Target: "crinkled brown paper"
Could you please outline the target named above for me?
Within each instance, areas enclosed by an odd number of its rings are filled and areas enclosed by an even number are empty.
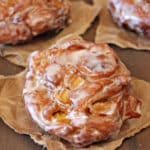
[[[31,137],[35,142],[44,146],[49,150],[76,150],[76,149],[66,142],[65,142],[54,136],[50,135],[47,134],[38,127],[31,119],[28,113],[26,112],[22,96],[22,90],[24,85],[26,70],[21,73],[17,75],[13,76],[3,77],[5,76],[0,76],[0,116],[6,124],[12,128],[17,132],[21,134],[26,134],[31,136]],[[140,80],[133,78],[132,80],[132,84],[133,90],[137,96],[141,99],[142,103],[142,115],[140,119],[133,119],[126,122],[117,138],[111,141],[103,142],[95,144],[93,144],[87,148],[77,149],[80,150],[113,150],[119,146],[120,146],[124,139],[131,136],[150,125],[150,108],[149,110],[150,102],[150,83]]]
[[[107,8],[107,0],[100,0],[100,1],[102,8],[100,14],[100,19],[99,24],[97,28],[95,40],[96,42],[109,43],[114,44],[121,47],[122,48],[132,48],[138,50],[150,50],[150,39],[145,39],[147,38],[142,37],[137,34],[119,27],[115,24],[109,11]]]
[[[101,6],[100,4],[100,0],[93,0],[93,5],[91,5],[87,3],[82,0],[73,0],[71,1],[72,5],[71,14],[72,23],[59,33],[58,35],[50,37],[44,36],[39,36],[38,38],[32,39],[34,40],[30,42],[25,44],[13,46],[0,45],[0,56],[4,57],[5,58],[15,64],[26,67],[27,63],[27,58],[30,53],[35,50],[42,49],[47,49],[53,43],[58,39],[66,35],[71,34],[76,34],[80,35],[84,33],[90,26],[92,22],[98,14],[100,10]]]

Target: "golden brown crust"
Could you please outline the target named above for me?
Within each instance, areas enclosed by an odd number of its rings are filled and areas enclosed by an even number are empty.
[[[115,22],[120,26],[131,29],[131,30],[136,32],[140,35],[150,38],[150,1],[148,0],[108,0],[108,7],[112,15]]]
[[[62,29],[66,25],[70,12],[70,3],[66,0],[23,0],[25,1],[17,0],[5,0],[7,1],[0,0],[0,43],[12,43],[14,44],[26,41],[32,38],[37,35],[47,31],[55,30],[56,31]]]
[[[26,77],[26,81],[23,93],[26,106],[33,119],[41,128],[50,133],[62,137],[74,145],[80,147],[86,146],[94,142],[107,139],[119,131],[124,120],[140,116],[139,110],[140,102],[130,94],[129,89],[130,75],[128,70],[121,62],[119,58],[109,46],[105,44],[96,44],[79,39],[73,39],[67,42],[52,46],[50,49],[42,51],[37,51],[32,53],[29,59],[29,69]]]

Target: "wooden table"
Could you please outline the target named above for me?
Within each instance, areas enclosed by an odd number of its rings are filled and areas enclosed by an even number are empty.
[[[124,62],[131,72],[133,76],[137,77],[150,82],[150,52],[146,51],[138,51],[129,49],[123,50],[114,46],[113,46],[116,51],[121,58],[123,62]],[[29,137],[29,136],[24,135],[20,135],[16,133],[2,122],[2,120],[0,120],[0,150],[45,150],[43,147],[39,146],[32,141]],[[150,127],[148,128],[143,130],[135,136],[128,139],[124,141],[124,142],[118,150],[150,150]],[[0,59],[0,74],[9,75],[11,75],[19,72],[24,69],[20,67],[18,67],[12,64],[1,58]],[[93,40],[94,34],[94,28],[93,28],[88,30],[88,31],[84,36],[86,39]],[[93,26],[95,27],[95,23]]]

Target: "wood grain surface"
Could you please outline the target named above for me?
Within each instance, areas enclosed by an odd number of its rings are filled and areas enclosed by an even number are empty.
[[[128,49],[121,49],[115,46],[112,46],[121,58],[123,62],[124,62],[131,72],[133,76],[137,77],[150,82],[150,52],[146,51],[139,51]],[[32,141],[29,136],[24,135],[20,135],[14,132],[14,131],[4,124],[2,120],[0,120],[0,150],[46,150],[41,146],[39,146]],[[150,141],[149,143],[150,135],[150,127],[148,128],[143,130],[139,133],[133,137],[128,138],[130,139],[125,140],[123,144],[117,149],[120,150],[150,150]],[[25,68],[18,67],[8,62],[2,58],[0,58],[0,74],[6,75],[10,75],[15,74],[19,72]],[[93,24],[93,25],[84,36],[84,38],[89,40],[93,40],[94,38],[96,23]]]

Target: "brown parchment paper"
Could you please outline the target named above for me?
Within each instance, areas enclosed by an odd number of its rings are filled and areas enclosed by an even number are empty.
[[[132,86],[133,90],[137,96],[141,99],[142,103],[142,115],[140,119],[132,119],[125,123],[116,139],[110,141],[97,143],[98,144],[93,144],[90,146],[86,148],[82,148],[82,149],[72,147],[71,145],[64,141],[54,136],[50,135],[49,135],[40,129],[31,119],[27,112],[26,112],[22,96],[22,91],[24,84],[26,70],[21,73],[14,76],[0,76],[0,116],[6,124],[16,131],[17,132],[21,134],[26,134],[31,136],[31,137],[35,142],[44,146],[49,150],[82,150],[113,150],[119,146],[120,146],[123,140],[128,137],[132,136],[136,133],[150,125],[150,108],[149,110],[150,102],[150,83],[138,79],[132,78]]]
[[[71,34],[76,34],[80,35],[82,34],[88,29],[95,18],[99,13],[101,7],[100,2],[100,0],[93,0],[93,5],[91,5],[82,0],[73,0],[71,1],[72,5],[71,14],[72,23],[65,28],[57,35],[53,36],[48,34],[46,35],[40,36],[36,38],[33,39],[33,41],[23,44],[19,45],[13,46],[0,45],[0,56],[5,58],[13,63],[17,65],[26,67],[27,63],[27,58],[30,53],[35,50],[42,49],[46,49],[58,39],[66,35]]]
[[[139,36],[135,33],[130,31],[123,28],[121,28],[115,24],[109,11],[107,8],[107,0],[100,0],[100,1],[102,8],[99,16],[100,18],[100,20],[97,28],[95,40],[96,42],[109,43],[114,44],[121,47],[122,48],[132,48],[138,50],[150,50],[150,39],[147,39],[143,37]]]

